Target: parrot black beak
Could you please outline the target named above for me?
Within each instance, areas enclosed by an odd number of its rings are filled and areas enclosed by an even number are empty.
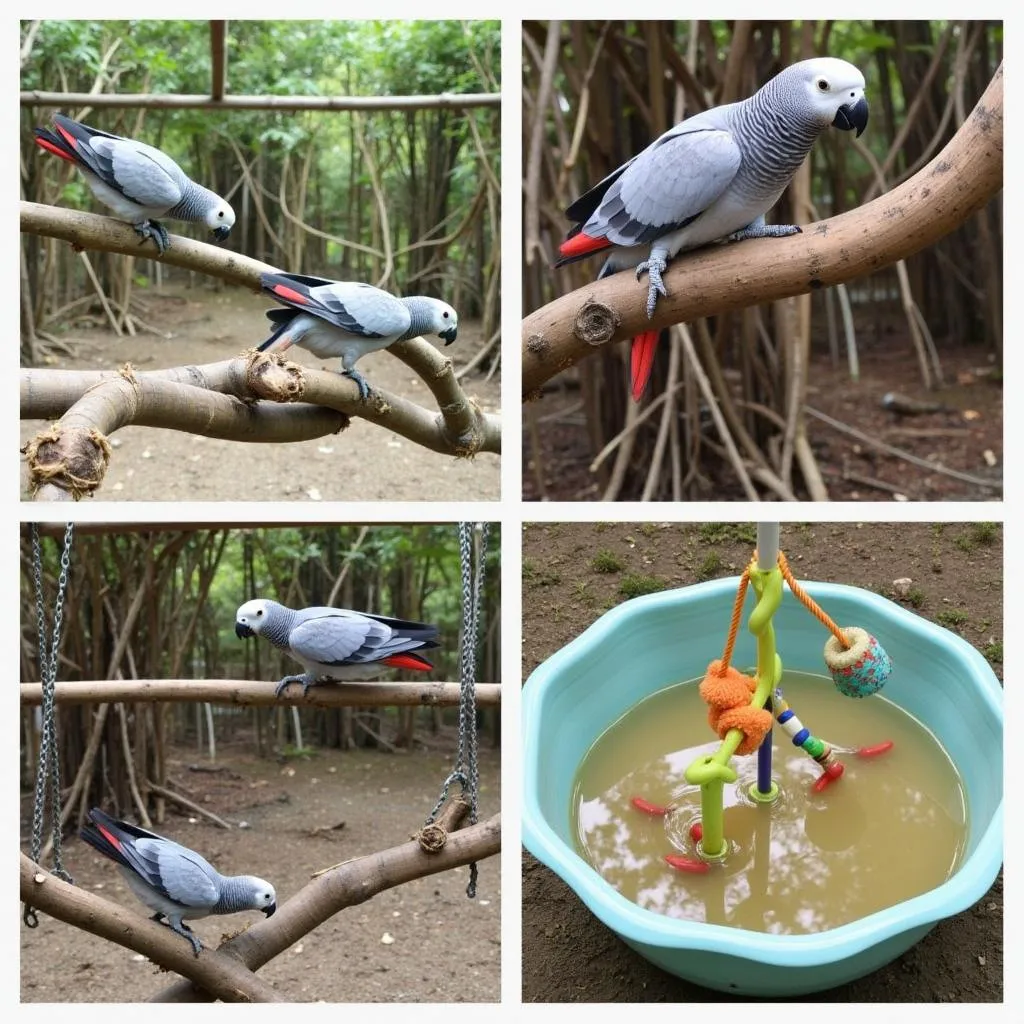
[[[439,337],[443,339],[445,342],[446,347],[455,341],[457,336],[457,328],[453,326],[443,331],[439,332]]]
[[[221,226],[211,231],[213,235],[218,242],[222,242],[227,239],[231,231],[230,227],[225,226]]]
[[[253,630],[246,624],[236,621],[235,628],[236,636],[240,639],[245,639],[255,635]]]
[[[263,912],[267,918],[268,918],[274,914],[277,908],[275,903],[270,904],[270,905],[263,909]]]
[[[869,117],[869,109],[866,98],[862,97],[854,106],[846,105],[840,106],[832,123],[836,127],[845,131],[856,129],[856,137],[860,136],[867,126]]]

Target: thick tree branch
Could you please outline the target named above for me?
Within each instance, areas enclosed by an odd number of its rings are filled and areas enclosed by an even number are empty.
[[[258,923],[223,944],[219,950],[237,955],[246,966],[255,971],[342,909],[362,903],[381,892],[415,879],[438,873],[495,855],[501,848],[501,815],[495,815],[486,821],[450,834],[442,850],[428,854],[414,841],[371,855],[348,861],[317,877],[279,908],[273,917]],[[210,1001],[212,995],[191,982],[178,982],[152,997],[153,1002]]]
[[[291,705],[317,707],[364,707],[420,705],[453,706],[459,703],[459,684],[454,682],[350,683],[314,686],[304,698],[298,685],[289,686],[278,699],[274,694],[276,682],[248,680],[120,680],[109,681],[96,680],[56,683],[55,702],[65,705],[110,702],[140,702],[189,701],[228,705],[249,706]],[[501,698],[501,684],[476,684],[476,701],[479,706],[499,706]],[[21,683],[20,688],[21,704],[31,706],[41,704],[41,683]]]
[[[191,981],[182,983],[189,988],[194,984],[202,987],[214,997],[233,1002],[282,1002],[283,996],[259,978],[233,954],[204,948],[196,958],[189,943],[166,927],[83,889],[64,882],[20,854],[20,899],[46,914],[142,954],[160,966],[181,974]]]
[[[871,273],[924,249],[963,223],[1003,188],[1003,69],[1001,65],[974,110],[940,154],[909,180],[863,207],[807,227],[800,236],[715,246],[675,258],[665,279],[669,295],[659,300],[653,320],[646,319],[647,279],[637,282],[632,273],[618,273],[561,297],[526,317],[522,324],[522,388],[524,400],[537,396],[544,382],[607,344],[632,338],[636,333],[803,293]]]
[[[106,216],[25,201],[21,201],[21,232],[68,241],[78,250],[84,249],[111,252],[157,260],[165,264],[199,272],[258,292],[260,274],[270,272],[280,272],[278,268],[230,250],[178,235],[170,234],[171,246],[160,256],[151,242],[140,244],[138,235],[130,225]]]
[[[378,391],[371,402],[360,402],[355,384],[339,375],[287,364],[290,381],[278,374],[265,395],[254,385],[252,367],[217,364],[201,368],[189,367],[137,375],[139,379],[155,376],[230,393],[241,399],[265,398],[277,401],[305,401],[372,421],[434,451],[461,457],[500,450],[500,418],[483,413],[462,389],[455,376],[450,360],[423,338],[413,338],[388,349],[422,378],[440,404],[440,417],[400,397]],[[21,202],[21,231],[66,240],[76,247],[140,256],[138,237],[131,227],[111,218],[34,203]],[[173,234],[171,247],[160,257],[145,247],[144,254],[167,264],[196,271],[258,292],[260,275],[277,269],[238,253]],[[140,414],[150,415],[152,404],[168,404],[160,388],[148,390],[141,404]],[[49,375],[59,371],[33,370],[32,389],[46,395]],[[238,417],[242,411],[225,406],[224,418]],[[47,404],[51,416],[64,414],[52,411],[61,403],[56,400]],[[192,424],[181,427],[194,433],[206,433]],[[109,407],[111,399],[107,393],[97,401]],[[93,382],[118,376],[112,372],[104,378],[92,377]],[[176,423],[163,421],[155,425],[175,427]],[[230,391],[220,382],[231,379]],[[115,392],[127,396],[120,384]],[[261,378],[270,372],[263,365]],[[92,423],[102,433],[110,431]],[[146,422],[132,418],[123,422]],[[23,418],[32,418],[23,408]],[[58,387],[67,388],[66,379]]]
[[[31,439],[25,450],[34,495],[41,500],[65,500],[93,493],[102,482],[111,453],[107,436],[129,424],[177,429],[212,437],[253,442],[298,441],[343,429],[354,414],[400,435],[429,450],[458,457],[500,451],[500,418],[484,413],[462,394],[451,371],[451,363],[425,342],[418,341],[431,355],[416,349],[416,339],[401,345],[400,359],[430,368],[424,379],[445,404],[437,415],[399,396],[378,390],[363,402],[353,381],[338,374],[289,363],[276,354],[251,352],[244,357],[219,363],[136,373],[130,366],[118,371],[21,370],[21,414],[23,419],[60,419]],[[267,403],[289,403],[279,409]]]

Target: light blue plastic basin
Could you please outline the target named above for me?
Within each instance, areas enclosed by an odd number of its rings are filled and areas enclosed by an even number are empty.
[[[524,774],[523,841],[529,851],[567,882],[596,916],[648,960],[679,977],[714,989],[753,996],[788,996],[827,989],[870,973],[913,946],[940,920],[965,910],[983,896],[997,876],[1002,860],[1002,689],[985,660],[965,640],[870,592],[843,585],[807,582],[804,587],[840,626],[858,625],[877,636],[893,660],[894,670],[883,693],[932,729],[956,764],[968,797],[969,833],[964,860],[952,878],[934,890],[840,927],[812,935],[774,935],[670,918],[642,908],[620,895],[574,849],[570,813],[571,788],[578,765],[599,735],[638,701],[680,680],[702,676],[712,658],[719,657],[739,579],[729,578],[627,601],[605,614],[581,635],[534,670],[523,691]],[[786,589],[775,622],[779,652],[787,668],[825,673],[822,651],[828,634]],[[755,641],[743,626],[733,660],[740,665],[756,664]]]

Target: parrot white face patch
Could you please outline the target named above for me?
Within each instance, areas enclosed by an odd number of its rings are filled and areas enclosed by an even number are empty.
[[[255,599],[240,606],[236,614],[236,631],[239,626],[246,627],[253,633],[260,633],[267,616],[267,602],[263,599]]]

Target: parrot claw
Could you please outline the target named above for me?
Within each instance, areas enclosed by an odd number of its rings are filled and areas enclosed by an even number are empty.
[[[192,946],[195,957],[199,957],[202,945],[199,939],[191,929],[181,921],[176,921],[168,919],[168,926],[178,934],[186,938]]]
[[[299,683],[303,685],[303,697],[311,682],[306,674],[290,675],[283,678],[278,684],[275,690],[275,697],[279,698],[285,689],[292,683]]]
[[[646,308],[648,319],[652,318],[658,300],[658,296],[667,297],[668,294],[662,279],[662,275],[667,268],[667,263],[665,258],[653,252],[651,257],[636,266],[637,281],[644,272],[648,273],[649,283],[649,290]]]
[[[349,377],[358,387],[361,401],[367,401],[370,397],[371,389],[363,376],[356,369],[347,369],[342,371],[342,375]]]
[[[148,238],[152,240],[161,256],[170,246],[168,231],[158,222],[146,220],[132,225],[141,238],[140,245],[144,245]]]

